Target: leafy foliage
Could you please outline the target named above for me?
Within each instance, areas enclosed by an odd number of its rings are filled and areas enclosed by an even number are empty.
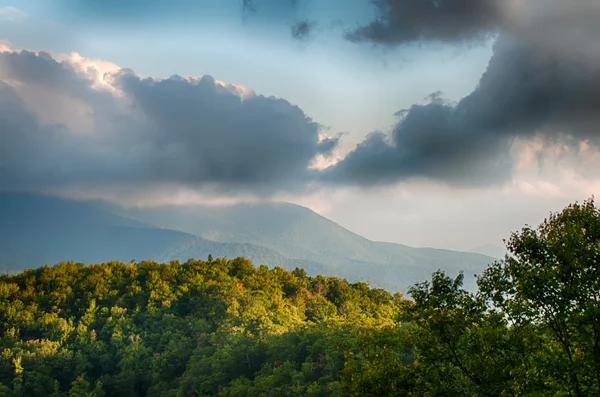
[[[342,395],[339,376],[345,365],[344,347],[356,350],[359,335],[383,327],[393,327],[397,322],[401,298],[360,283],[350,284],[343,280],[318,276],[310,279],[301,268],[291,273],[280,268],[255,267],[244,258],[162,264],[147,262],[126,264],[117,262],[86,266],[74,263],[63,263],[0,278],[0,329],[2,336],[0,362],[0,380],[5,394],[17,396],[86,396],[117,395],[130,396],[289,395],[291,389],[297,395]]]
[[[412,378],[405,375],[407,370],[395,376],[394,381],[409,379],[413,386],[404,395],[445,396],[600,396],[600,262],[600,212],[591,199],[581,204],[572,204],[560,213],[553,214],[537,228],[526,227],[512,235],[506,244],[510,254],[504,260],[493,263],[478,279],[479,291],[475,294],[462,289],[462,276],[453,279],[438,270],[429,281],[416,285],[409,291],[413,299],[402,311],[403,319],[410,324],[410,333],[398,336],[403,345],[412,349],[415,359],[411,372]],[[394,360],[380,355],[372,365],[381,368],[387,363],[394,367]],[[387,388],[377,395],[403,395],[394,389],[395,384],[388,381]],[[364,377],[357,382],[367,384],[372,379]]]

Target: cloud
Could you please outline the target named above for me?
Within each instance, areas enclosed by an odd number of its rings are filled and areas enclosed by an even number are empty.
[[[10,41],[0,39],[0,52],[7,52],[11,51]]]
[[[511,231],[519,230],[524,224],[538,225],[550,211],[559,211],[571,202],[584,200],[600,190],[600,178],[597,171],[600,167],[600,153],[597,149],[591,150],[584,141],[577,145],[549,142],[541,137],[530,139],[515,139],[511,149],[514,162],[511,180],[500,187],[482,188],[478,187],[457,189],[451,186],[445,186],[436,181],[420,179],[407,180],[400,184],[375,186],[369,190],[358,186],[347,186],[319,191],[311,200],[303,198],[305,205],[318,209],[321,214],[345,227],[373,240],[396,242],[412,246],[430,246],[441,248],[468,250],[475,246],[491,243],[502,245],[501,239],[509,237]]]
[[[209,76],[190,78],[175,76],[165,79],[142,78],[130,70],[117,69],[112,63],[88,61],[77,54],[65,55],[61,63],[49,54],[23,51],[0,53],[0,157],[0,190],[53,190],[76,186],[125,186],[178,185],[192,188],[260,195],[268,195],[280,190],[304,189],[311,175],[309,167],[316,157],[330,153],[337,144],[337,138],[323,137],[320,125],[307,117],[301,109],[282,99],[258,95],[243,87],[222,83]]]
[[[479,134],[475,131],[463,129],[463,121],[457,118],[458,113],[453,106],[432,103],[425,105],[413,105],[402,121],[395,126],[392,133],[375,132],[371,134],[343,159],[331,167],[323,171],[323,179],[328,182],[369,186],[395,183],[402,180],[422,177],[460,186],[467,186],[505,182],[510,176],[512,171],[509,140],[489,134]]]
[[[513,20],[510,31],[503,32],[494,46],[494,53],[485,72],[474,91],[456,104],[445,103],[436,94],[424,105],[416,104],[399,114],[401,118],[390,134],[374,132],[343,160],[324,171],[323,180],[353,185],[375,185],[392,183],[401,180],[424,177],[459,186],[478,186],[502,183],[510,179],[514,165],[511,147],[516,139],[531,139],[541,135],[546,141],[586,142],[595,147],[599,144],[600,105],[600,29],[596,21],[600,19],[600,3],[586,2],[569,3],[570,8],[551,1],[544,6],[554,5],[551,12],[546,7],[542,16],[533,10],[529,13],[518,13],[518,19]]]
[[[206,76],[200,78],[175,76],[165,79],[144,78],[109,62],[87,59],[75,54],[54,57],[47,53],[17,52],[6,48],[0,52],[0,166],[0,189],[48,189],[113,186],[197,189],[239,194],[262,195],[303,192],[317,185],[381,186],[411,179],[429,179],[460,187],[476,187],[502,184],[512,179],[520,161],[514,154],[515,141],[538,139],[579,149],[573,153],[588,153],[597,149],[600,101],[600,32],[600,3],[581,0],[566,5],[556,0],[548,0],[542,9],[525,0],[507,0],[503,9],[501,31],[487,69],[473,92],[456,103],[443,100],[440,93],[432,94],[426,102],[398,112],[399,120],[389,132],[373,132],[357,147],[335,163],[340,137],[323,136],[323,128],[297,107],[282,99],[262,96],[245,87],[227,84]]]
[[[429,41],[458,42],[486,37],[497,30],[502,14],[500,5],[504,0],[373,0],[372,2],[377,9],[378,15],[376,19],[365,25],[347,32],[346,37],[349,41],[360,42],[370,42],[383,45],[395,45],[424,40]]]
[[[276,28],[272,34],[278,34],[277,29],[283,27],[289,29],[292,39],[304,41],[308,40],[317,26],[317,22],[308,16],[311,0],[242,0],[242,20],[247,23],[254,21],[256,26]]]
[[[294,39],[300,40],[304,40],[308,39],[311,33],[316,26],[316,22],[308,20],[302,20],[291,26],[291,34]]]

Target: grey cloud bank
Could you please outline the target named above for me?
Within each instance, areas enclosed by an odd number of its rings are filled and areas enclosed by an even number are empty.
[[[357,42],[369,42],[385,45],[394,45],[424,40],[431,40],[451,42],[467,40],[488,36],[497,29],[501,18],[501,10],[500,5],[503,0],[373,0],[372,4],[377,8],[378,17],[367,25],[349,31],[346,35],[347,39]]]
[[[511,149],[512,141],[540,136],[548,140],[586,141],[597,145],[600,103],[600,2],[578,0],[567,3],[552,0],[543,3],[523,0],[493,1],[403,1],[379,0],[374,3],[382,13],[379,19],[350,33],[350,40],[385,45],[398,45],[426,40],[457,42],[500,32],[487,69],[474,91],[454,105],[433,94],[428,104],[416,104],[401,113],[401,118],[390,133],[373,132],[341,161],[324,170],[311,170],[310,166],[317,156],[332,154],[340,138],[323,138],[320,125],[284,99],[256,95],[247,90],[215,81],[212,77],[154,79],[141,77],[126,69],[106,76],[106,89],[95,89],[98,72],[78,69],[67,62],[58,62],[46,53],[0,52],[0,190],[48,189],[80,184],[180,184],[193,188],[215,189],[222,192],[270,195],[279,192],[302,192],[315,182],[328,186],[345,185],[374,186],[414,178],[428,178],[458,187],[500,184],[510,179],[514,166]],[[62,100],[65,104],[56,108],[66,114],[62,121],[50,121],[39,112]],[[310,20],[298,23],[292,31],[298,38],[307,38],[312,31]],[[244,3],[251,14],[269,6],[270,0]],[[287,0],[280,8],[293,9],[296,3]],[[80,119],[77,123],[66,120],[67,115]]]
[[[211,188],[225,191],[270,194],[281,189],[288,191],[302,188],[310,176],[309,166],[316,155],[327,155],[336,145],[337,139],[321,137],[319,125],[304,114],[301,109],[281,99],[258,96],[245,89],[217,82],[208,75],[194,80],[175,76],[161,80],[141,78],[131,71],[122,70],[107,77],[111,89],[119,91],[118,95],[106,90],[92,88],[95,76],[76,69],[67,62],[59,63],[46,53],[0,52],[0,140],[0,190],[22,190],[54,188],[76,184],[125,184],[180,183],[190,187]],[[89,130],[75,130],[62,123],[47,123],[40,119],[27,99],[33,94],[52,91],[52,98],[67,97],[87,109],[85,116],[92,120]]]
[[[308,39],[312,31],[313,31],[317,24],[315,21],[306,20],[302,20],[291,26],[291,33],[292,37],[298,40],[304,40]]]
[[[390,134],[378,132],[372,134],[343,160],[325,171],[323,178],[327,181],[353,185],[371,185],[386,184],[413,177],[425,177],[457,186],[477,186],[501,183],[510,178],[512,169],[511,144],[514,139],[541,136],[547,140],[586,141],[594,145],[598,143],[600,119],[600,36],[600,3],[581,1],[570,2],[568,7],[560,3],[549,1],[541,15],[526,7],[520,16],[506,25],[494,47],[494,53],[485,72],[474,91],[454,105],[442,102],[435,96],[429,104],[415,105],[400,114],[404,115]],[[381,39],[365,36],[361,39],[380,43]],[[405,40],[388,36],[397,44]],[[460,20],[459,16],[449,11],[448,15]],[[444,9],[441,1],[439,11]],[[415,40],[423,35],[414,35]],[[469,20],[470,14],[463,17]]]

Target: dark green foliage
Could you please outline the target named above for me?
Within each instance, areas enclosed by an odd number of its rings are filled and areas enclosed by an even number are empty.
[[[512,325],[512,329],[532,351],[527,357],[528,361],[525,373],[518,372],[518,376],[525,377],[535,372],[538,377],[543,379],[547,394],[583,396],[600,395],[600,213],[592,199],[580,204],[572,204],[560,213],[553,214],[537,228],[526,227],[511,236],[507,244],[512,255],[503,262],[492,265],[484,274],[479,282],[482,294]]]
[[[369,395],[369,390],[376,390],[374,395],[461,396],[599,396],[600,390],[600,213],[591,199],[582,204],[573,204],[560,213],[553,214],[536,229],[527,227],[512,235],[507,244],[509,254],[504,260],[492,264],[478,280],[479,292],[475,294],[462,289],[462,276],[453,279],[440,272],[434,273],[431,281],[418,284],[410,290],[413,300],[402,309],[402,317],[406,322],[396,336],[397,346],[411,348],[415,361],[411,367],[401,366],[400,355],[380,352],[374,356],[363,349],[362,358],[372,357],[365,369],[357,370],[354,365],[345,377],[349,388],[359,395]],[[376,337],[368,340],[366,345],[373,349],[385,339],[385,333],[379,332]]]

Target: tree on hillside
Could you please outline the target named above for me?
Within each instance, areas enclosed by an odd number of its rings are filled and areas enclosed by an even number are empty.
[[[536,228],[526,226],[519,232],[513,233],[507,244],[510,254],[504,261],[495,263],[487,269],[479,281],[480,293],[493,305],[494,309],[504,314],[516,331],[537,326],[548,340],[543,354],[552,355],[552,360],[539,356],[533,364],[539,371],[539,375],[543,375],[558,387],[575,396],[600,395],[600,212],[592,198],[581,204],[571,204],[561,212],[553,214]]]
[[[508,254],[504,260],[493,263],[478,279],[479,292],[473,295],[461,288],[462,276],[453,279],[440,272],[435,273],[431,281],[419,284],[409,291],[415,302],[406,310],[405,316],[416,327],[408,341],[415,351],[418,394],[446,395],[511,396],[600,396],[600,213],[592,198],[581,204],[572,204],[559,213],[552,214],[536,228],[528,226],[512,234],[507,243]]]

